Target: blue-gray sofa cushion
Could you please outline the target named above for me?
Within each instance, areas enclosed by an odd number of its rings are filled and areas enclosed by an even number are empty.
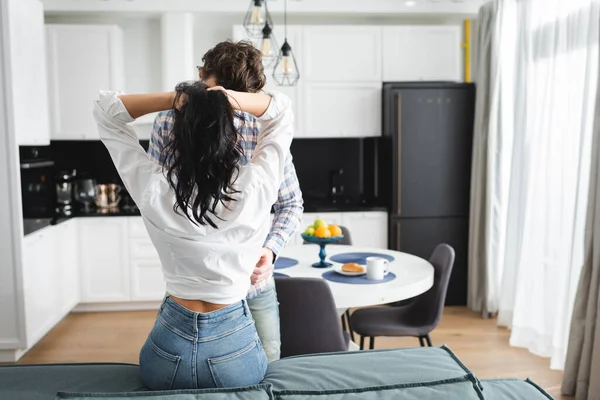
[[[334,390],[357,389],[392,385],[439,381],[448,379],[461,378],[471,373],[446,346],[439,348],[413,348],[389,350],[361,351],[292,357],[273,362],[269,366],[263,383],[270,383],[275,391],[286,390]]]
[[[460,378],[449,379],[440,381],[394,385],[388,385],[358,389],[330,390],[308,390],[302,391],[286,390],[274,392],[276,400],[395,400],[399,399],[406,400],[484,400],[484,397],[474,379],[470,374]]]
[[[489,380],[482,380],[484,399],[495,400],[543,400],[554,399],[537,385],[530,380],[508,379],[493,379]]]
[[[182,390],[117,393],[71,393],[59,392],[55,400],[87,400],[91,399],[114,400],[214,400],[273,400],[273,396],[269,385],[256,385],[243,388],[217,389]]]
[[[103,363],[95,364],[57,364],[35,365],[14,365],[0,366],[0,399],[21,400],[54,400],[57,392],[61,391],[96,392],[130,392],[142,390],[147,390],[140,377],[138,366],[129,364]]]

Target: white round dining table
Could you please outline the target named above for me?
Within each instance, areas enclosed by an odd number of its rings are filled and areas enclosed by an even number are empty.
[[[327,280],[330,287],[338,310],[379,305],[413,298],[427,291],[433,286],[434,276],[433,266],[426,260],[409,254],[391,250],[356,246],[338,245],[328,245],[326,249],[327,261],[335,265],[341,265],[329,259],[332,255],[344,253],[363,252],[385,254],[395,258],[389,264],[389,270],[395,274],[396,278],[390,281],[373,284],[362,284],[338,283]],[[275,272],[291,277],[322,278],[323,273],[329,271],[334,267],[324,268],[316,268],[311,265],[319,260],[319,246],[315,244],[305,244],[301,245],[289,245],[281,252],[280,256],[297,260],[297,264],[291,267],[279,269],[275,268]]]

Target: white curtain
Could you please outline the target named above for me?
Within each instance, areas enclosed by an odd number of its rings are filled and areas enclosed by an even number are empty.
[[[490,95],[494,105],[490,111],[487,153],[487,230],[486,253],[487,291],[485,295],[486,309],[492,312],[498,311],[498,323],[511,329],[510,345],[527,348],[538,356],[551,357],[551,368],[562,369],[564,365],[571,314],[583,258],[583,239],[590,169],[592,125],[598,74],[598,51],[600,16],[600,0],[500,0],[498,4],[498,16],[494,27],[497,58],[492,63],[496,69],[497,85]]]

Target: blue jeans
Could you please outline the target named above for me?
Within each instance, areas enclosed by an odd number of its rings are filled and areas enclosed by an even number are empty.
[[[281,345],[279,312],[277,296],[275,288],[274,279],[270,278],[268,285],[256,296],[247,300],[252,316],[255,322],[256,329],[263,345],[264,350],[267,356],[268,362],[277,361],[280,357],[280,349]]]
[[[245,300],[210,313],[199,313],[189,310],[167,297],[162,304],[154,326],[140,352],[140,373],[145,385],[154,390],[241,387],[259,383],[264,377],[267,365],[267,360],[247,304]]]

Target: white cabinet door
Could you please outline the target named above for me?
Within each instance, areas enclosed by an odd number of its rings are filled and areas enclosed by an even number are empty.
[[[62,316],[60,312],[60,279],[55,262],[55,242],[52,227],[48,227],[41,231],[26,236],[23,242],[23,285],[25,309],[26,339],[26,344],[28,348],[32,346],[48,332]]]
[[[305,94],[305,120],[304,137],[356,137],[381,136],[381,82],[376,83],[307,83]]]
[[[288,26],[288,30],[287,35],[289,43],[292,47],[292,50],[297,61],[300,74],[300,79],[297,85],[292,87],[286,86],[278,86],[273,77],[273,68],[266,68],[265,73],[267,81],[265,88],[267,91],[272,90],[281,92],[288,96],[292,101],[292,109],[294,113],[294,125],[295,129],[294,136],[300,138],[303,134],[303,113],[301,109],[302,105],[303,86],[304,82],[303,59],[302,27],[298,26]],[[244,27],[240,25],[233,26],[233,37],[235,41],[245,40],[249,40]],[[282,46],[285,37],[282,25],[276,25],[273,31],[279,48]],[[260,39],[252,39],[250,41],[260,48]]]
[[[47,79],[45,55],[44,21],[43,6],[39,0],[9,0],[7,5],[8,11],[8,25],[9,31],[8,42],[9,50],[8,57],[10,78],[8,82],[10,88],[15,133],[18,145],[48,145],[50,140]]]
[[[130,249],[129,253],[130,261],[130,274],[131,296],[131,301],[150,301],[162,299],[165,295],[166,287],[163,276],[161,262],[157,252],[146,230],[141,217],[129,217],[129,223]]]
[[[55,140],[98,139],[97,127],[91,112],[93,101],[97,99],[99,90],[124,90],[124,74],[121,30],[117,26],[105,25],[47,25],[47,40],[51,114],[51,138]]]
[[[61,313],[63,316],[67,314],[79,303],[80,295],[80,266],[78,248],[78,235],[77,228],[78,218],[62,223],[54,227],[53,235],[55,236],[56,250],[54,256],[57,269],[60,273],[60,295]]]
[[[303,29],[304,45],[307,50],[304,54],[305,75],[307,82],[374,82],[381,83],[381,28],[369,26],[310,26]]]
[[[461,26],[399,26],[383,28],[383,81],[405,81],[440,80],[461,81],[462,52],[461,41]]]
[[[384,249],[388,249],[388,217],[386,212],[344,212],[342,215],[342,225],[349,229],[353,245],[360,246],[374,247]]]
[[[80,256],[81,274],[81,301],[85,303],[123,301],[129,301],[130,297],[129,274],[129,262],[127,218],[113,217],[83,218],[79,221]]]

